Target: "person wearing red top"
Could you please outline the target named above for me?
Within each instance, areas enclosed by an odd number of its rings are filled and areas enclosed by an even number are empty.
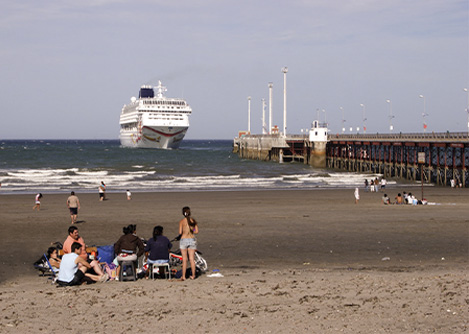
[[[70,226],[68,230],[69,234],[63,245],[63,250],[65,254],[71,253],[72,252],[71,248],[73,243],[76,242],[80,243],[82,245],[80,254],[78,255],[89,263],[94,271],[98,275],[102,275],[103,271],[98,261],[94,260],[90,261],[86,252],[86,245],[83,238],[79,236],[78,229],[76,226]]]

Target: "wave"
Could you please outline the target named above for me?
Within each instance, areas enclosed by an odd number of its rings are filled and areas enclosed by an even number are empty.
[[[188,172],[179,171],[178,176],[173,169],[167,169],[164,173],[153,168],[147,168],[134,164],[130,170],[105,169],[101,168],[33,169],[0,169],[1,193],[28,192],[63,192],[72,190],[82,192],[90,192],[97,191],[99,185],[103,180],[106,184],[109,192],[119,192],[128,189],[135,191],[182,191],[215,190],[284,189],[304,189],[340,187],[351,188],[363,185],[365,178],[374,178],[380,175],[347,173],[325,172],[312,173],[310,169],[301,174],[277,174],[271,171],[264,174],[246,172],[230,174],[224,170],[223,174],[210,170],[204,171],[205,175],[184,175]],[[390,185],[396,182],[390,181]]]

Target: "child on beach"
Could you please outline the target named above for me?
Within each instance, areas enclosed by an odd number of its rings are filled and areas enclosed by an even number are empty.
[[[131,200],[131,194],[130,190],[127,189],[126,192],[127,200]]]
[[[355,189],[354,195],[355,197],[355,204],[358,204],[358,202],[360,198],[359,194],[359,190],[357,186]]]
[[[38,193],[35,198],[35,204],[32,209],[35,210],[37,208],[38,212],[40,209],[40,200],[42,197],[42,193]]]

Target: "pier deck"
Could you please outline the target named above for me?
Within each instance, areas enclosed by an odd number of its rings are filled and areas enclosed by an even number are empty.
[[[310,141],[308,135],[248,135],[235,139],[233,150],[243,158],[282,162],[296,161],[311,165],[315,167],[345,170],[353,172],[366,172],[383,174],[385,178],[396,178],[414,181],[422,180],[426,183],[433,183],[439,185],[469,187],[469,134],[459,132],[447,132],[445,133],[371,134],[339,134],[327,136],[327,142]]]

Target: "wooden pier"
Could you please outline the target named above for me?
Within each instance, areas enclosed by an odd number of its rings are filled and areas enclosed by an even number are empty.
[[[311,135],[247,135],[234,139],[234,151],[242,158],[281,162],[297,161],[317,167],[354,172],[361,172],[378,173],[387,178],[395,178],[416,181],[421,181],[446,186],[454,186],[469,187],[469,137],[467,133],[457,133],[401,134],[347,134],[327,135],[327,140],[313,139]]]

